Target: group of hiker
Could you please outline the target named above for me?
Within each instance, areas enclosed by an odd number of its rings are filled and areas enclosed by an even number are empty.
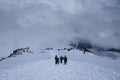
[[[67,57],[66,56],[62,57],[64,56],[57,57],[59,56],[55,55],[55,64],[57,64],[61,63],[62,64],[64,60],[64,64],[67,64]]]

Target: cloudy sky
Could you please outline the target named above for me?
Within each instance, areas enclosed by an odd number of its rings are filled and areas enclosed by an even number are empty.
[[[28,46],[35,49],[39,49],[49,47],[68,47],[70,41],[71,41],[77,38],[80,38],[91,41],[94,44],[99,45],[105,47],[109,47],[120,48],[120,0],[0,0],[0,55],[9,54],[13,50],[17,48],[26,47]]]

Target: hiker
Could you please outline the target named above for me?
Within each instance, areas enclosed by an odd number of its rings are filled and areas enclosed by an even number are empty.
[[[64,56],[64,64],[67,64],[67,58],[68,57]]]
[[[83,53],[85,54],[87,52],[87,48],[83,48]]]
[[[60,55],[60,63],[62,63],[63,59],[62,55],[61,57]]]
[[[59,58],[58,56],[57,63],[58,65],[59,63]]]
[[[57,55],[55,55],[55,64],[59,64],[59,59]]]

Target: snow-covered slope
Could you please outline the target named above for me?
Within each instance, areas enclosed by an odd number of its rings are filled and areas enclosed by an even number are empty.
[[[120,78],[120,67],[119,69],[120,64],[120,60],[113,60],[108,58],[104,58],[96,56],[90,53],[83,54],[81,51],[74,50],[72,51],[60,51],[54,50],[46,51],[46,50],[41,53],[32,54],[28,55],[25,55],[9,59],[5,60],[1,62],[0,63],[0,76],[1,80],[119,80]],[[64,55],[62,56],[66,55],[68,57],[68,61],[67,65],[59,64],[60,65],[55,65],[54,62],[54,55],[56,55],[57,54],[59,56]]]

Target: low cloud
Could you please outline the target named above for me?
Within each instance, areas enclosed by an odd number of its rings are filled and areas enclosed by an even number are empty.
[[[29,46],[36,49],[44,48],[49,47],[68,47],[70,41],[76,39],[76,38],[80,38],[88,40],[94,44],[99,45],[103,47],[109,47],[120,48],[120,16],[120,4],[119,0],[59,0],[61,1],[55,0],[0,0],[0,46],[2,47],[0,50],[1,51],[0,55],[9,54],[11,50],[21,47],[24,47]]]

